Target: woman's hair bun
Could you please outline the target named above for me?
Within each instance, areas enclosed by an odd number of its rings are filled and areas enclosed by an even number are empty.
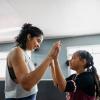
[[[28,23],[25,23],[22,27],[23,30],[26,29],[24,30],[29,29],[32,27],[32,24]]]

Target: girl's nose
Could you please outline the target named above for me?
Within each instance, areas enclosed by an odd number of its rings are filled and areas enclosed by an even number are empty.
[[[69,66],[69,60],[67,60],[66,63],[67,66]]]

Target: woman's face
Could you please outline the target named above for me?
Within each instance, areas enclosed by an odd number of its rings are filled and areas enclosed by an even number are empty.
[[[43,40],[43,36],[35,36],[37,37],[33,37],[29,39],[27,45],[28,43],[27,48],[31,50],[39,48]]]
[[[83,61],[78,54],[79,53],[74,53],[72,56],[71,61],[70,59],[69,64],[70,68],[76,71],[83,67],[84,63],[83,65],[84,62]]]

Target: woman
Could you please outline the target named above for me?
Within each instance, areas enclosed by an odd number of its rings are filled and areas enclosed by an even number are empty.
[[[53,58],[57,55],[56,49],[58,48],[58,43],[55,43],[45,60],[43,61],[39,67],[35,69],[35,68],[31,60],[31,57],[28,55],[31,55],[32,51],[33,51],[38,48],[39,48],[41,43],[42,43],[43,39],[43,33],[39,28],[32,26],[33,25],[28,23],[24,24],[20,32],[20,33],[16,39],[16,47],[13,48],[8,55],[7,60],[6,78],[5,83],[5,96],[6,100],[36,100],[36,95],[38,90],[37,88],[37,84],[43,75],[48,66]]]
[[[72,74],[72,75],[65,79],[64,78],[61,71],[60,66],[59,68],[58,56],[53,60],[55,61],[52,61],[51,66],[54,79],[54,83],[56,83],[58,88],[62,91],[65,92],[67,92],[66,100],[97,100],[97,99],[100,95],[100,91],[99,78],[97,74],[96,69],[94,66],[93,58],[90,53],[84,50],[78,50],[80,51],[76,51],[73,55],[71,59],[70,61],[69,59],[69,65],[72,70],[76,71],[76,74]]]

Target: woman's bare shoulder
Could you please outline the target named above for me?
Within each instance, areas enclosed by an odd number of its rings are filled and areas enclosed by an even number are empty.
[[[15,47],[11,49],[8,55],[9,56],[21,54],[23,54],[23,49],[22,49],[19,47]]]
[[[15,47],[13,48],[12,48],[7,57],[8,61],[9,62],[13,61],[15,58],[17,61],[17,57],[18,59],[23,57],[23,55],[24,51],[19,47]]]

